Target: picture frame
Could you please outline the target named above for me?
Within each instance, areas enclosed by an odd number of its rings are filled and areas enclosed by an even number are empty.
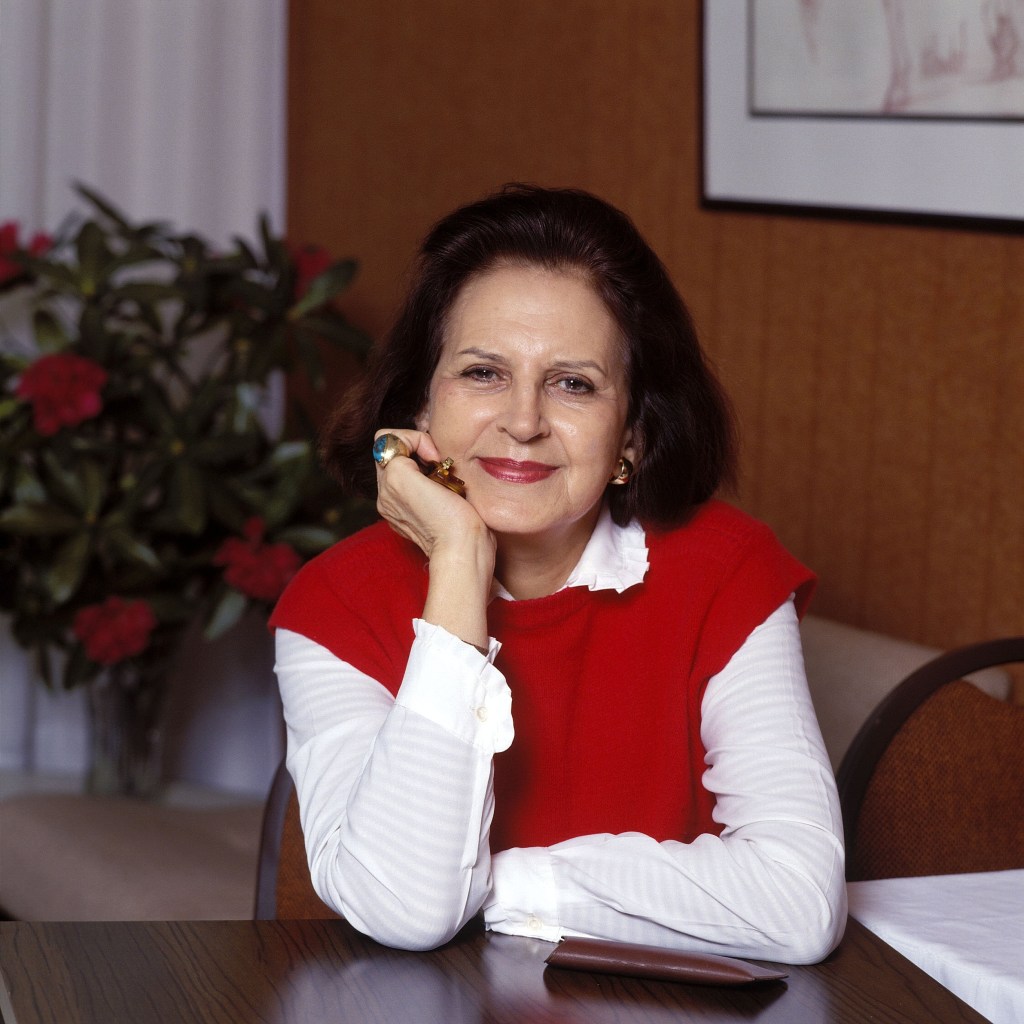
[[[703,205],[708,208],[771,207],[781,212],[891,219],[956,221],[1024,232],[1024,118],[1001,117],[894,115],[890,113],[754,113],[752,98],[753,58],[751,48],[755,0],[703,0],[702,145]]]

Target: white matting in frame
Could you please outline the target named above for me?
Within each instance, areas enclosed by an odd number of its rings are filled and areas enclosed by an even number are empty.
[[[751,114],[750,3],[759,0],[704,0],[703,82],[704,98],[704,199],[714,202],[834,209],[898,215],[936,216],[1024,222],[1024,122],[1017,120],[897,117],[884,115],[861,117]],[[883,0],[856,0],[880,6]]]

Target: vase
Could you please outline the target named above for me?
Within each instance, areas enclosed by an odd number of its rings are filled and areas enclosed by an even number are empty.
[[[143,798],[154,798],[162,788],[164,721],[164,686],[150,679],[142,680],[135,671],[115,667],[90,684],[88,698],[91,731],[89,767],[86,784],[87,791],[94,794],[131,796]]]

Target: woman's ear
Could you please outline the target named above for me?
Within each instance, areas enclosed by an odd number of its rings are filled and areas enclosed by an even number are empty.
[[[417,430],[425,433],[429,433],[429,402],[418,412],[414,420],[414,424]]]
[[[627,429],[624,433],[619,449],[620,453],[616,458],[616,462],[609,478],[609,483],[613,485],[623,485],[628,482],[635,470],[635,463],[638,456],[637,446],[633,444],[632,433]]]

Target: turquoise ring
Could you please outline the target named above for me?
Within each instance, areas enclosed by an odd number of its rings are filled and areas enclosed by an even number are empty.
[[[411,453],[405,442],[397,435],[390,433],[386,433],[375,439],[372,450],[373,457],[378,466],[383,470],[395,456],[409,457]]]

